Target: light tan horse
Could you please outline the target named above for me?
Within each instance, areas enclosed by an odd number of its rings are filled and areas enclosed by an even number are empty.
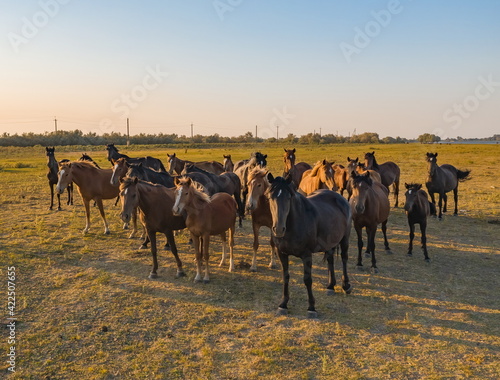
[[[85,207],[86,215],[86,226],[82,233],[87,233],[90,228],[90,201],[94,200],[98,207],[105,227],[104,234],[110,234],[104,211],[102,199],[113,199],[117,197],[119,193],[119,187],[111,185],[110,181],[112,173],[112,169],[100,169],[91,163],[79,161],[68,162],[61,164],[58,176],[58,182],[56,187],[56,191],[61,194],[70,182],[75,183],[81,196]]]
[[[334,170],[331,163],[324,159],[323,161],[318,161],[313,168],[304,172],[299,187],[300,191],[306,195],[310,194],[316,190],[323,189],[336,190],[336,187],[334,179]]]
[[[181,215],[184,211],[186,214],[186,226],[190,232],[192,237],[196,255],[197,271],[195,282],[202,282],[202,265],[204,260],[205,266],[205,274],[203,278],[204,283],[209,283],[209,248],[210,236],[215,235],[221,236],[223,243],[223,250],[222,259],[219,266],[222,266],[225,260],[227,252],[226,241],[226,231],[229,231],[230,262],[229,267],[229,272],[234,271],[234,261],[233,254],[235,225],[237,210],[237,204],[233,197],[226,193],[217,193],[210,197],[196,188],[190,177],[180,178],[175,177],[176,191],[176,199],[172,210],[175,215]]]

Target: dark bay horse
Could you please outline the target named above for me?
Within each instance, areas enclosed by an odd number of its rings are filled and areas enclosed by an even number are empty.
[[[387,223],[390,210],[390,206],[388,198],[388,191],[386,187],[380,183],[372,180],[369,172],[361,175],[354,171],[351,173],[352,195],[349,201],[352,211],[354,228],[357,234],[358,242],[358,258],[357,267],[362,270],[362,250],[363,246],[362,229],[366,227],[367,237],[367,254],[371,254],[372,260],[371,272],[378,273],[378,269],[376,265],[375,250],[375,236],[378,224],[382,223],[382,230],[384,238],[384,244],[386,252],[390,253],[389,245],[386,234],[387,228]]]
[[[136,158],[132,158],[127,155],[119,153],[118,149],[116,148],[114,144],[107,144],[106,149],[108,153],[107,159],[109,160],[112,165],[114,165],[114,161],[118,160],[120,158],[124,158],[130,163],[142,163],[146,166],[156,170],[162,171],[166,171],[166,170],[161,160],[150,156]]]
[[[430,214],[436,214],[435,205],[429,202],[427,194],[422,188],[421,184],[404,184],[407,190],[405,194],[405,202],[404,209],[407,215],[408,222],[410,229],[409,240],[408,255],[412,256],[413,241],[415,234],[415,224],[419,224],[421,233],[421,242],[425,260],[426,262],[430,262],[427,249],[426,240],[427,242],[426,233],[427,219]]]
[[[239,178],[235,173],[229,172],[223,172],[222,174],[218,175],[208,172],[198,167],[194,164],[186,164],[182,172],[182,175],[187,175],[191,174],[200,173],[206,176],[211,180],[215,187],[215,193],[223,192],[233,196],[237,204],[238,208],[239,222],[239,226],[242,227],[242,220],[244,217],[244,207],[241,200],[240,196],[241,192],[241,186]]]
[[[350,293],[352,288],[349,282],[347,271],[348,249],[351,226],[351,212],[348,202],[338,193],[328,190],[320,190],[307,197],[297,192],[289,177],[285,180],[281,177],[274,178],[269,172],[267,178],[272,187],[267,191],[272,217],[272,238],[277,248],[283,271],[283,298],[278,310],[278,314],[286,314],[289,297],[289,256],[295,256],[302,259],[304,268],[304,275],[303,279],[308,293],[308,317],[315,318],[317,314],[315,307],[315,301],[312,291],[312,252],[324,252],[328,263],[329,281],[327,288],[329,294],[334,293],[334,287],[336,283],[333,266],[335,248],[340,245],[343,270],[342,287],[346,293]]]
[[[391,161],[388,161],[382,164],[378,164],[375,157],[375,152],[373,151],[365,154],[365,166],[366,170],[373,170],[377,171],[380,175],[383,184],[389,191],[389,186],[393,185],[394,194],[395,198],[395,202],[394,207],[398,207],[399,186],[400,178],[400,169],[398,165]]]
[[[186,227],[183,216],[174,216],[172,210],[175,200],[175,188],[169,189],[161,185],[155,185],[135,178],[126,177],[120,180],[120,197],[122,205],[120,216],[125,223],[128,223],[134,214],[137,207],[141,210],[141,220],[145,225],[148,237],[151,244],[151,251],[153,259],[153,266],[149,278],[158,278],[157,272],[158,266],[157,255],[156,232],[164,233],[169,243],[177,265],[177,277],[185,276],[182,266],[182,262],[179,258],[174,236],[173,231],[183,229]]]
[[[189,177],[181,178],[176,177],[175,181],[176,185],[176,194],[175,203],[172,210],[175,215],[180,215],[185,211],[187,215],[186,220],[186,226],[190,232],[192,237],[196,255],[197,271],[195,282],[209,283],[209,248],[210,236],[214,235],[218,235],[222,238],[223,244],[223,249],[222,258],[219,266],[223,265],[227,254],[226,239],[226,231],[229,231],[229,247],[230,255],[229,272],[234,271],[234,259],[233,254],[235,225],[237,208],[236,200],[226,193],[217,193],[211,197],[196,189],[192,181]],[[205,273],[202,280],[202,269],[203,261],[205,266]]]
[[[284,148],[285,152],[283,158],[284,164],[284,168],[282,176],[285,177],[288,175],[290,175],[294,184],[298,187],[302,178],[303,173],[307,170],[313,169],[308,163],[304,162],[300,162],[296,164],[296,154],[295,156],[296,149],[288,149]]]
[[[175,187],[173,177],[167,172],[155,170],[145,166],[141,163],[135,164],[128,163],[124,158],[117,159],[113,168],[113,173],[110,181],[112,185],[119,185],[119,180],[125,176],[132,177],[136,177],[142,180],[156,184],[160,184],[166,187]]]
[[[299,185],[299,189],[306,195],[310,194],[316,190],[321,189],[337,190],[334,178],[335,173],[331,163],[324,159],[323,161],[318,161],[313,168],[304,172],[302,176],[302,179]]]
[[[83,232],[88,233],[90,226],[90,200],[94,200],[97,204],[105,227],[105,234],[110,234],[104,211],[102,200],[116,198],[120,192],[118,186],[111,185],[110,181],[112,173],[112,169],[98,169],[91,163],[83,161],[74,161],[61,164],[58,176],[58,182],[56,188],[57,193],[62,193],[69,183],[74,182],[76,185],[84,203],[86,214],[86,226]]]
[[[453,190],[455,207],[454,211],[454,215],[458,215],[458,186],[459,182],[467,180],[471,170],[460,171],[450,164],[444,164],[438,167],[437,160],[438,153],[426,153],[426,159],[428,163],[428,176],[426,186],[432,202],[435,206],[436,203],[434,193],[439,193],[439,199],[438,203],[439,211],[438,217],[441,221],[443,212],[447,212],[447,195],[446,193]],[[443,205],[443,199],[444,201],[444,208]]]
[[[53,210],[54,198],[54,186],[57,185],[58,179],[59,164],[69,160],[62,160],[59,163],[55,158],[55,147],[46,147],[47,164],[48,170],[47,176],[51,193],[51,200],[49,210]],[[68,198],[67,205],[73,205],[73,187],[72,183],[67,185]],[[58,208],[56,209],[61,210],[60,194],[61,193],[57,192]]]
[[[223,167],[225,172],[233,172],[234,170],[234,163],[232,162],[231,155],[223,155],[224,160],[223,161]]]
[[[172,174],[176,173],[180,176],[186,164],[193,164],[202,169],[211,173],[218,175],[224,172],[224,168],[222,164],[216,161],[203,161],[195,162],[181,159],[177,157],[175,153],[171,155],[167,153],[169,165],[169,174],[174,175]]]
[[[252,227],[254,239],[253,242],[253,256],[250,271],[257,272],[257,253],[259,246],[259,236],[260,228],[264,226],[265,227],[272,228],[272,217],[268,199],[265,192],[271,187],[267,179],[268,170],[257,167],[250,172],[248,180],[248,195],[246,205],[246,209],[251,212]],[[275,257],[277,257],[277,252],[271,237],[270,243],[271,247],[271,256],[269,266],[269,268],[275,268],[276,266]]]
[[[234,167],[234,171],[238,176],[240,180],[241,185],[242,203],[246,205],[246,199],[248,192],[247,183],[248,185],[248,176],[251,170],[257,166],[261,168],[265,168],[267,164],[267,154],[265,155],[260,152],[253,152],[249,159],[241,160],[235,163]]]
[[[82,153],[82,156],[77,160],[81,161],[85,161],[92,162],[96,167],[100,169],[100,166],[86,153]]]

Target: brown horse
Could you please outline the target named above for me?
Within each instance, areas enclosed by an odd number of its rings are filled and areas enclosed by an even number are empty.
[[[248,185],[248,176],[251,170],[257,166],[263,168],[265,168],[267,164],[267,154],[265,155],[260,152],[253,152],[249,159],[241,160],[235,163],[234,169],[234,173],[238,175],[241,185],[241,194],[242,204],[246,204],[246,199],[248,192],[247,183]]]
[[[175,215],[181,215],[185,210],[186,216],[186,226],[190,232],[192,237],[196,255],[197,271],[195,282],[202,282],[202,268],[203,260],[205,263],[205,274],[203,278],[204,283],[209,283],[209,244],[211,235],[217,235],[221,236],[223,243],[223,250],[222,259],[219,266],[222,266],[225,260],[227,252],[226,241],[226,231],[229,231],[230,262],[229,267],[229,272],[234,271],[234,261],[233,254],[235,225],[237,209],[236,201],[228,193],[217,193],[211,197],[196,189],[190,177],[180,179],[176,176],[175,180],[176,186],[176,199],[172,210]]]
[[[135,178],[126,177],[120,180],[120,196],[122,207],[120,215],[121,219],[127,224],[134,214],[137,207],[141,210],[141,220],[145,225],[148,237],[151,244],[151,251],[153,259],[153,267],[148,278],[158,278],[157,272],[158,266],[157,255],[156,232],[164,233],[170,245],[171,250],[177,264],[177,277],[185,276],[182,266],[182,262],[179,258],[175,241],[173,231],[185,228],[185,222],[183,217],[173,215],[172,210],[175,199],[175,188],[169,189],[161,185],[157,185],[142,181]]]
[[[53,210],[54,198],[54,185],[57,185],[58,180],[58,176],[59,164],[68,161],[64,160],[58,163],[54,156],[55,151],[55,147],[46,147],[47,164],[48,170],[47,177],[49,182],[49,186],[51,191],[51,200],[49,210]],[[67,185],[68,198],[67,205],[73,205],[73,187],[72,183]],[[61,193],[57,192],[58,210],[61,210],[60,194]]]
[[[427,153],[426,157],[428,164],[428,176],[426,184],[427,189],[433,204],[436,205],[434,193],[439,193],[439,201],[438,205],[439,209],[438,219],[442,220],[442,213],[447,212],[447,197],[446,193],[453,190],[455,207],[454,211],[454,215],[458,215],[458,186],[459,182],[467,180],[471,170],[460,171],[450,164],[444,164],[438,167],[437,160],[438,153]],[[444,201],[444,208],[443,205],[443,199]]]
[[[234,163],[232,162],[231,155],[223,155],[224,160],[223,161],[223,167],[225,172],[233,172],[234,170]]]
[[[334,178],[335,186],[340,194],[343,195],[344,191],[347,189],[348,179],[348,172],[346,168],[342,165],[338,164],[333,164],[332,167],[334,171]]]
[[[277,248],[283,271],[283,298],[278,310],[278,314],[286,314],[289,297],[289,256],[295,256],[303,260],[304,274],[303,280],[307,290],[308,298],[308,317],[315,318],[317,314],[315,307],[315,301],[312,291],[312,253],[317,252],[324,252],[328,263],[329,281],[327,288],[328,294],[333,294],[336,283],[333,264],[335,248],[340,245],[343,271],[342,288],[346,293],[350,293],[352,288],[349,282],[347,271],[348,250],[351,225],[351,211],[348,203],[340,194],[327,190],[320,190],[307,197],[297,192],[289,177],[285,179],[279,177],[275,178],[269,173],[267,178],[271,186],[266,194],[269,201],[272,218],[272,238]]]
[[[291,175],[293,183],[298,187],[300,183],[302,178],[303,173],[307,170],[313,169],[308,163],[304,162],[295,163],[296,159],[295,153],[297,149],[288,149],[284,148],[285,153],[283,158],[284,162],[284,166],[283,177],[286,177],[287,175]]]
[[[248,180],[248,194],[246,208],[251,213],[252,221],[252,228],[254,237],[253,244],[253,257],[250,271],[257,272],[257,253],[259,246],[259,232],[261,227],[268,227],[270,230],[272,226],[272,217],[266,192],[270,185],[267,179],[267,170],[256,167],[250,172]],[[272,238],[271,240],[271,259],[269,264],[269,268],[275,268],[276,266],[275,257],[277,257],[277,253]]]
[[[373,170],[366,170],[365,163],[359,162],[358,158],[354,159],[350,159],[350,157],[347,157],[348,162],[346,172],[350,173],[354,171],[359,174],[363,174],[369,171],[371,179],[377,182],[382,183],[380,175],[377,171]],[[348,193],[348,201],[352,195],[352,180],[350,174],[347,180],[346,189]]]
[[[398,207],[399,184],[400,178],[400,169],[398,165],[391,161],[388,161],[382,164],[378,164],[375,157],[375,152],[373,151],[365,154],[365,166],[367,170],[373,170],[377,171],[380,175],[383,184],[389,191],[389,186],[393,184],[393,189],[395,198],[395,202],[394,207]]]
[[[186,164],[193,164],[199,168],[214,174],[218,175],[224,173],[224,168],[222,164],[216,161],[203,161],[195,162],[186,160],[182,160],[177,157],[175,153],[171,155],[167,153],[169,165],[169,174],[173,176],[174,172],[180,175]]]
[[[405,184],[406,190],[405,197],[406,199],[404,207],[407,216],[410,229],[408,255],[412,256],[413,241],[415,234],[415,224],[420,224],[421,240],[425,261],[430,262],[427,249],[426,240],[427,242],[426,233],[427,219],[431,212],[435,215],[435,206],[429,202],[427,194],[422,188],[422,184]]]
[[[367,254],[371,254],[372,258],[371,272],[378,273],[378,269],[376,265],[375,250],[375,236],[378,224],[382,222],[382,230],[384,238],[384,245],[387,253],[391,253],[386,233],[388,216],[390,211],[390,207],[387,188],[381,184],[372,180],[369,172],[359,175],[354,170],[351,174],[352,184],[352,196],[349,201],[353,215],[353,222],[358,238],[358,258],[357,267],[362,270],[362,250],[363,246],[362,229],[366,227],[367,237]]]
[[[69,183],[74,182],[77,186],[85,207],[86,215],[86,226],[82,233],[88,233],[90,226],[90,200],[95,200],[99,209],[105,228],[105,234],[110,234],[104,211],[102,199],[112,199],[118,196],[119,192],[118,186],[111,185],[110,181],[112,173],[112,169],[99,169],[92,164],[84,161],[74,161],[67,163],[63,163],[60,167],[58,175],[58,182],[56,187],[56,191],[61,194]]]
[[[335,190],[336,188],[334,177],[334,170],[331,163],[326,160],[318,161],[313,168],[304,172],[302,176],[302,179],[299,185],[299,189],[306,195],[310,194],[316,190],[320,189],[324,189]]]
[[[114,165],[114,162],[120,158],[124,158],[130,163],[142,163],[146,166],[156,170],[162,171],[166,171],[166,170],[161,160],[150,156],[134,158],[132,158],[124,154],[119,153],[118,149],[116,148],[114,144],[107,144],[106,149],[108,152],[108,159],[111,164]]]

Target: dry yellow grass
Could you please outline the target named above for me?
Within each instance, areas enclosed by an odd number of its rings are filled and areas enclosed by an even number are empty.
[[[439,163],[449,163],[472,170],[472,180],[460,184],[459,217],[445,216],[443,222],[429,220],[428,241],[431,263],[427,265],[418,249],[412,258],[406,256],[408,233],[405,216],[401,208],[392,210],[388,232],[393,255],[385,255],[379,235],[377,241],[379,275],[355,271],[356,243],[352,236],[349,266],[354,292],[346,297],[338,288],[335,296],[326,296],[327,271],[320,254],[315,257],[313,275],[319,320],[306,319],[307,297],[302,281],[302,263],[296,259],[291,260],[291,296],[289,316],[276,317],[275,312],[281,296],[281,271],[268,269],[268,232],[263,230],[257,273],[248,272],[247,265],[251,259],[251,228],[249,219],[236,233],[236,262],[240,264],[234,274],[216,266],[220,258],[220,244],[216,238],[212,246],[212,275],[210,284],[193,284],[195,268],[186,233],[179,236],[179,249],[188,277],[175,280],[175,266],[171,253],[160,249],[159,280],[147,279],[151,263],[149,251],[138,251],[139,239],[127,239],[112,200],[105,203],[112,234],[106,237],[96,208],[92,210],[92,226],[89,234],[83,237],[84,213],[81,200],[75,195],[75,206],[64,206],[62,211],[48,211],[49,197],[43,148],[8,148],[0,150],[0,179],[2,186],[0,197],[0,260],[2,295],[6,293],[7,266],[15,266],[17,274],[17,370],[12,379],[333,379],[496,379],[500,370],[499,224],[488,223],[500,219],[500,181],[496,170],[500,146],[430,146],[414,145],[335,146],[296,146],[298,160],[312,162],[325,157],[343,164],[347,156],[361,157],[364,152],[375,150],[379,162],[391,159],[402,168],[402,182],[424,182],[426,169],[424,155],[427,150],[439,151]],[[282,147],[247,147],[240,148],[178,151],[179,157],[189,159],[221,159],[224,153],[232,152],[234,160],[247,157],[252,150],[258,149],[268,154],[269,168],[278,175],[282,168]],[[132,156],[148,154],[164,159],[176,149],[142,147],[122,151]],[[81,153],[58,148],[55,157],[77,159]],[[103,149],[89,154],[100,164],[107,166]],[[8,345],[5,337],[0,346],[5,359]],[[6,374],[7,363],[3,361],[0,372]],[[336,259],[336,269],[340,269],[340,259]]]

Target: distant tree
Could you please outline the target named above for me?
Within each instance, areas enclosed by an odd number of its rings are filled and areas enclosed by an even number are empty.
[[[438,142],[442,139],[440,137],[433,134],[425,133],[419,136],[418,136],[417,140],[421,143],[429,143]]]

